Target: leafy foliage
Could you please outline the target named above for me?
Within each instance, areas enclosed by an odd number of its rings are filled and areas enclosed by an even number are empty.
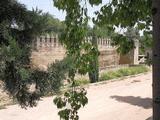
[[[94,5],[98,5],[103,2],[101,1],[103,0],[89,0],[89,2],[92,6]]]
[[[136,25],[137,23],[138,28],[142,30],[143,29],[147,29],[147,30],[151,29],[149,27],[151,24],[151,9],[152,1],[150,0],[133,0],[135,1],[130,0],[126,1],[127,0],[113,0],[113,1],[109,3],[101,8],[100,12],[97,12],[98,18],[99,19],[95,20],[98,24],[105,24],[110,28],[115,28],[115,26],[123,28],[132,27]]]
[[[92,36],[93,32],[94,33],[96,37],[103,38],[110,38],[116,33],[112,31],[109,31],[107,27],[105,25],[101,26],[95,25],[94,26],[93,28],[88,28],[88,29],[87,33],[88,31],[88,36]]]
[[[48,71],[48,75],[49,73],[48,79],[50,82],[51,90],[56,91],[54,92],[58,92],[60,88],[63,84],[64,81],[62,80],[67,80],[67,76],[72,68],[73,67],[72,64],[73,61],[72,60],[70,57],[67,57],[65,58],[61,61],[57,61],[49,66]]]
[[[143,54],[144,54],[145,51],[152,48],[153,42],[152,36],[150,35],[145,35],[141,37],[140,40],[140,53]]]
[[[28,85],[32,84],[32,82],[30,78],[31,75],[30,68],[25,64],[23,62],[25,58],[23,51],[15,40],[10,40],[8,46],[3,46],[1,50],[1,53],[3,57],[2,56],[1,61],[5,67],[1,68],[3,73],[2,80],[3,80],[5,84],[5,88],[9,93],[12,96],[17,99],[17,100],[22,107],[31,106],[31,107],[35,105],[36,105],[36,100],[39,100],[39,94],[35,92],[30,92],[29,89]]]
[[[117,51],[122,54],[128,54],[126,53],[130,52],[130,50],[134,49],[135,45],[134,44],[135,41],[140,39],[140,36],[138,30],[134,28],[129,28],[131,27],[127,28],[127,31],[123,34],[115,34],[112,36],[113,40],[112,40],[114,45],[120,46],[117,48]]]
[[[52,31],[51,27],[54,21],[50,15],[46,13],[42,13],[42,11],[37,9],[30,11],[25,8],[25,6],[19,3],[15,0],[6,0],[0,2],[0,13],[1,17],[0,20],[0,79],[2,79],[5,85],[5,88],[11,96],[13,96],[21,106],[25,108],[29,106],[31,107],[35,106],[42,95],[49,89],[50,85],[50,81],[47,81],[48,75],[48,73],[46,72],[41,71],[37,70],[32,70],[30,66],[30,58],[31,46],[31,42],[33,38],[46,32]],[[34,86],[32,91],[31,91],[32,86]]]
[[[88,74],[89,74],[89,78],[91,83],[98,82],[99,78],[99,64],[98,60],[99,52],[97,52],[96,53],[92,58],[92,60],[90,60],[90,69],[91,69]],[[95,36],[95,32],[93,32],[92,36],[92,40],[91,44],[92,42],[92,47],[93,45],[96,49],[98,51],[97,37]]]
[[[57,108],[62,109],[62,110],[58,112],[58,114],[60,117],[60,119],[69,120],[78,120],[79,118],[78,113],[77,111],[82,107],[80,106],[85,106],[88,102],[88,100],[86,96],[87,93],[86,92],[84,89],[79,89],[81,90],[73,91],[72,90],[64,93],[64,97],[62,98],[63,97],[58,97],[54,99],[54,102],[57,106]]]
[[[56,0],[52,2],[54,2],[54,6],[61,10],[67,11],[66,12],[66,18],[64,22],[66,25],[66,27],[60,39],[61,41],[65,46],[67,50],[67,54],[72,57],[73,61],[73,67],[70,71],[68,76],[69,80],[69,81],[72,85],[73,89],[70,91],[67,93],[70,95],[65,97],[73,96],[73,98],[66,102],[69,104],[71,104],[73,111],[73,112],[67,109],[59,111],[60,118],[66,119],[66,120],[70,119],[74,120],[78,120],[80,118],[77,116],[77,112],[81,106],[76,104],[72,106],[72,103],[81,103],[81,99],[78,99],[78,96],[80,95],[87,100],[86,96],[85,98],[86,93],[84,94],[80,94],[79,93],[75,88],[75,80],[74,78],[76,73],[85,74],[91,70],[90,61],[94,58],[92,57],[96,56],[98,51],[96,47],[89,43],[85,42],[85,39],[84,39],[86,35],[89,17],[87,15],[87,8],[86,2],[85,2],[81,4],[79,0],[67,0],[69,1],[63,0]],[[99,4],[98,1],[93,0],[89,0],[92,5],[96,5]],[[72,115],[70,117],[70,111]],[[58,98],[61,99],[62,101],[62,98]],[[57,106],[59,105],[57,104],[56,104]],[[64,106],[66,105],[65,103]]]
[[[59,34],[60,35],[63,31],[64,33],[65,26],[64,22],[62,22],[59,20],[53,17],[53,16],[49,14],[48,13],[46,17],[47,21],[47,28],[46,32],[53,34]]]
[[[48,69],[48,71],[41,71],[36,69],[32,69],[26,64],[22,61],[26,58],[24,55],[24,49],[21,49],[18,44],[15,40],[10,40],[8,46],[3,46],[1,50],[3,50],[1,52],[2,56],[1,61],[3,64],[3,68],[1,68],[2,72],[2,80],[3,80],[5,84],[5,88],[9,93],[10,95],[14,97],[21,106],[25,108],[28,106],[32,107],[36,105],[41,96],[53,91],[57,92],[61,86],[64,79],[66,79],[66,74],[70,72],[69,71],[72,66],[71,61],[71,59],[67,58],[61,61],[58,61],[52,64]],[[31,91],[30,89],[33,84],[34,86]]]
[[[114,33],[115,29],[127,29],[134,28],[136,27],[138,32],[139,32],[138,30],[143,30],[144,35],[151,34],[152,19],[151,18],[151,9],[152,1],[150,0],[133,0],[135,1],[130,0],[126,1],[127,0],[112,0],[112,1],[102,7],[101,7],[100,11],[95,12],[95,13],[97,16],[96,20],[94,17],[93,22],[99,26],[105,26],[109,32]],[[134,47],[133,42],[128,39],[126,34],[122,34],[118,33],[112,36],[112,40],[114,40],[116,45],[119,45],[118,51],[125,54],[130,51]]]

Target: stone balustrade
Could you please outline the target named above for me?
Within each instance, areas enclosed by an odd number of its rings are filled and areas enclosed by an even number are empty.
[[[50,50],[63,48],[63,47],[60,42],[59,43],[58,37],[57,35],[53,36],[55,35],[45,35],[47,36],[42,36],[38,37],[33,40],[33,49],[39,51],[50,51]],[[106,38],[97,38],[97,42],[98,46],[99,49],[108,48],[113,48],[116,47],[111,45],[111,40]],[[86,42],[91,43],[92,39],[92,37],[86,37],[85,40]]]

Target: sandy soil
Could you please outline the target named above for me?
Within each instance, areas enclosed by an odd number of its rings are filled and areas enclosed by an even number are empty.
[[[4,106],[9,104],[13,104],[13,101],[9,96],[3,89],[3,85],[4,86],[1,80],[0,81],[0,109],[3,108],[4,108]]]
[[[150,120],[151,118],[152,113],[151,106],[152,108],[151,101],[151,73],[146,74],[138,76],[139,77],[129,78],[122,81],[118,81],[106,84],[99,85],[95,86],[90,86],[88,89],[87,87],[89,102],[85,107],[81,109],[79,113],[80,117],[80,120]],[[53,97],[48,97],[39,102],[38,106],[34,108],[30,108],[26,110],[22,109],[17,105],[15,105],[9,106],[5,109],[0,110],[0,120],[59,120],[59,117],[57,115],[57,111],[56,107],[53,103]]]

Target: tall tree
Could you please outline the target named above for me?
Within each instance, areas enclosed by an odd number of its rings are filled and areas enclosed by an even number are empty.
[[[47,76],[47,73],[45,72],[31,69],[30,63],[30,59],[31,45],[33,38],[44,33],[49,32],[60,32],[57,30],[54,31],[52,27],[55,19],[48,14],[44,13],[40,10],[36,9],[31,11],[27,10],[25,6],[17,2],[17,0],[6,0],[0,2],[0,17],[1,15],[0,22],[0,79],[2,79],[5,85],[5,88],[8,92],[13,98],[17,99],[18,103],[23,107],[27,107],[28,106],[32,107],[37,104],[36,103],[37,99],[38,100],[46,88],[52,84],[53,82],[49,82],[46,80]],[[32,92],[30,91],[29,86],[33,84],[35,84],[36,87],[36,91]],[[58,22],[60,21],[56,20],[58,24]]]
[[[99,63],[98,59],[99,53],[100,52],[96,52],[95,56],[93,57],[89,64],[90,64],[90,67],[91,69],[88,74],[89,74],[89,78],[91,83],[94,83],[99,81]],[[98,51],[98,50],[97,35],[96,37],[95,33],[93,29],[92,38],[92,42],[91,40],[92,46],[94,46],[96,50],[97,51]]]

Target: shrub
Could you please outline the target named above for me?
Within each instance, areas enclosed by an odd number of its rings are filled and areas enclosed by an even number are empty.
[[[58,92],[59,92],[60,88],[63,84],[64,80],[67,79],[67,74],[69,74],[69,72],[72,67],[72,59],[68,57],[65,58],[61,61],[57,61],[49,66],[48,71],[48,75],[49,73],[48,77],[48,81],[50,81],[50,83],[51,91]]]

